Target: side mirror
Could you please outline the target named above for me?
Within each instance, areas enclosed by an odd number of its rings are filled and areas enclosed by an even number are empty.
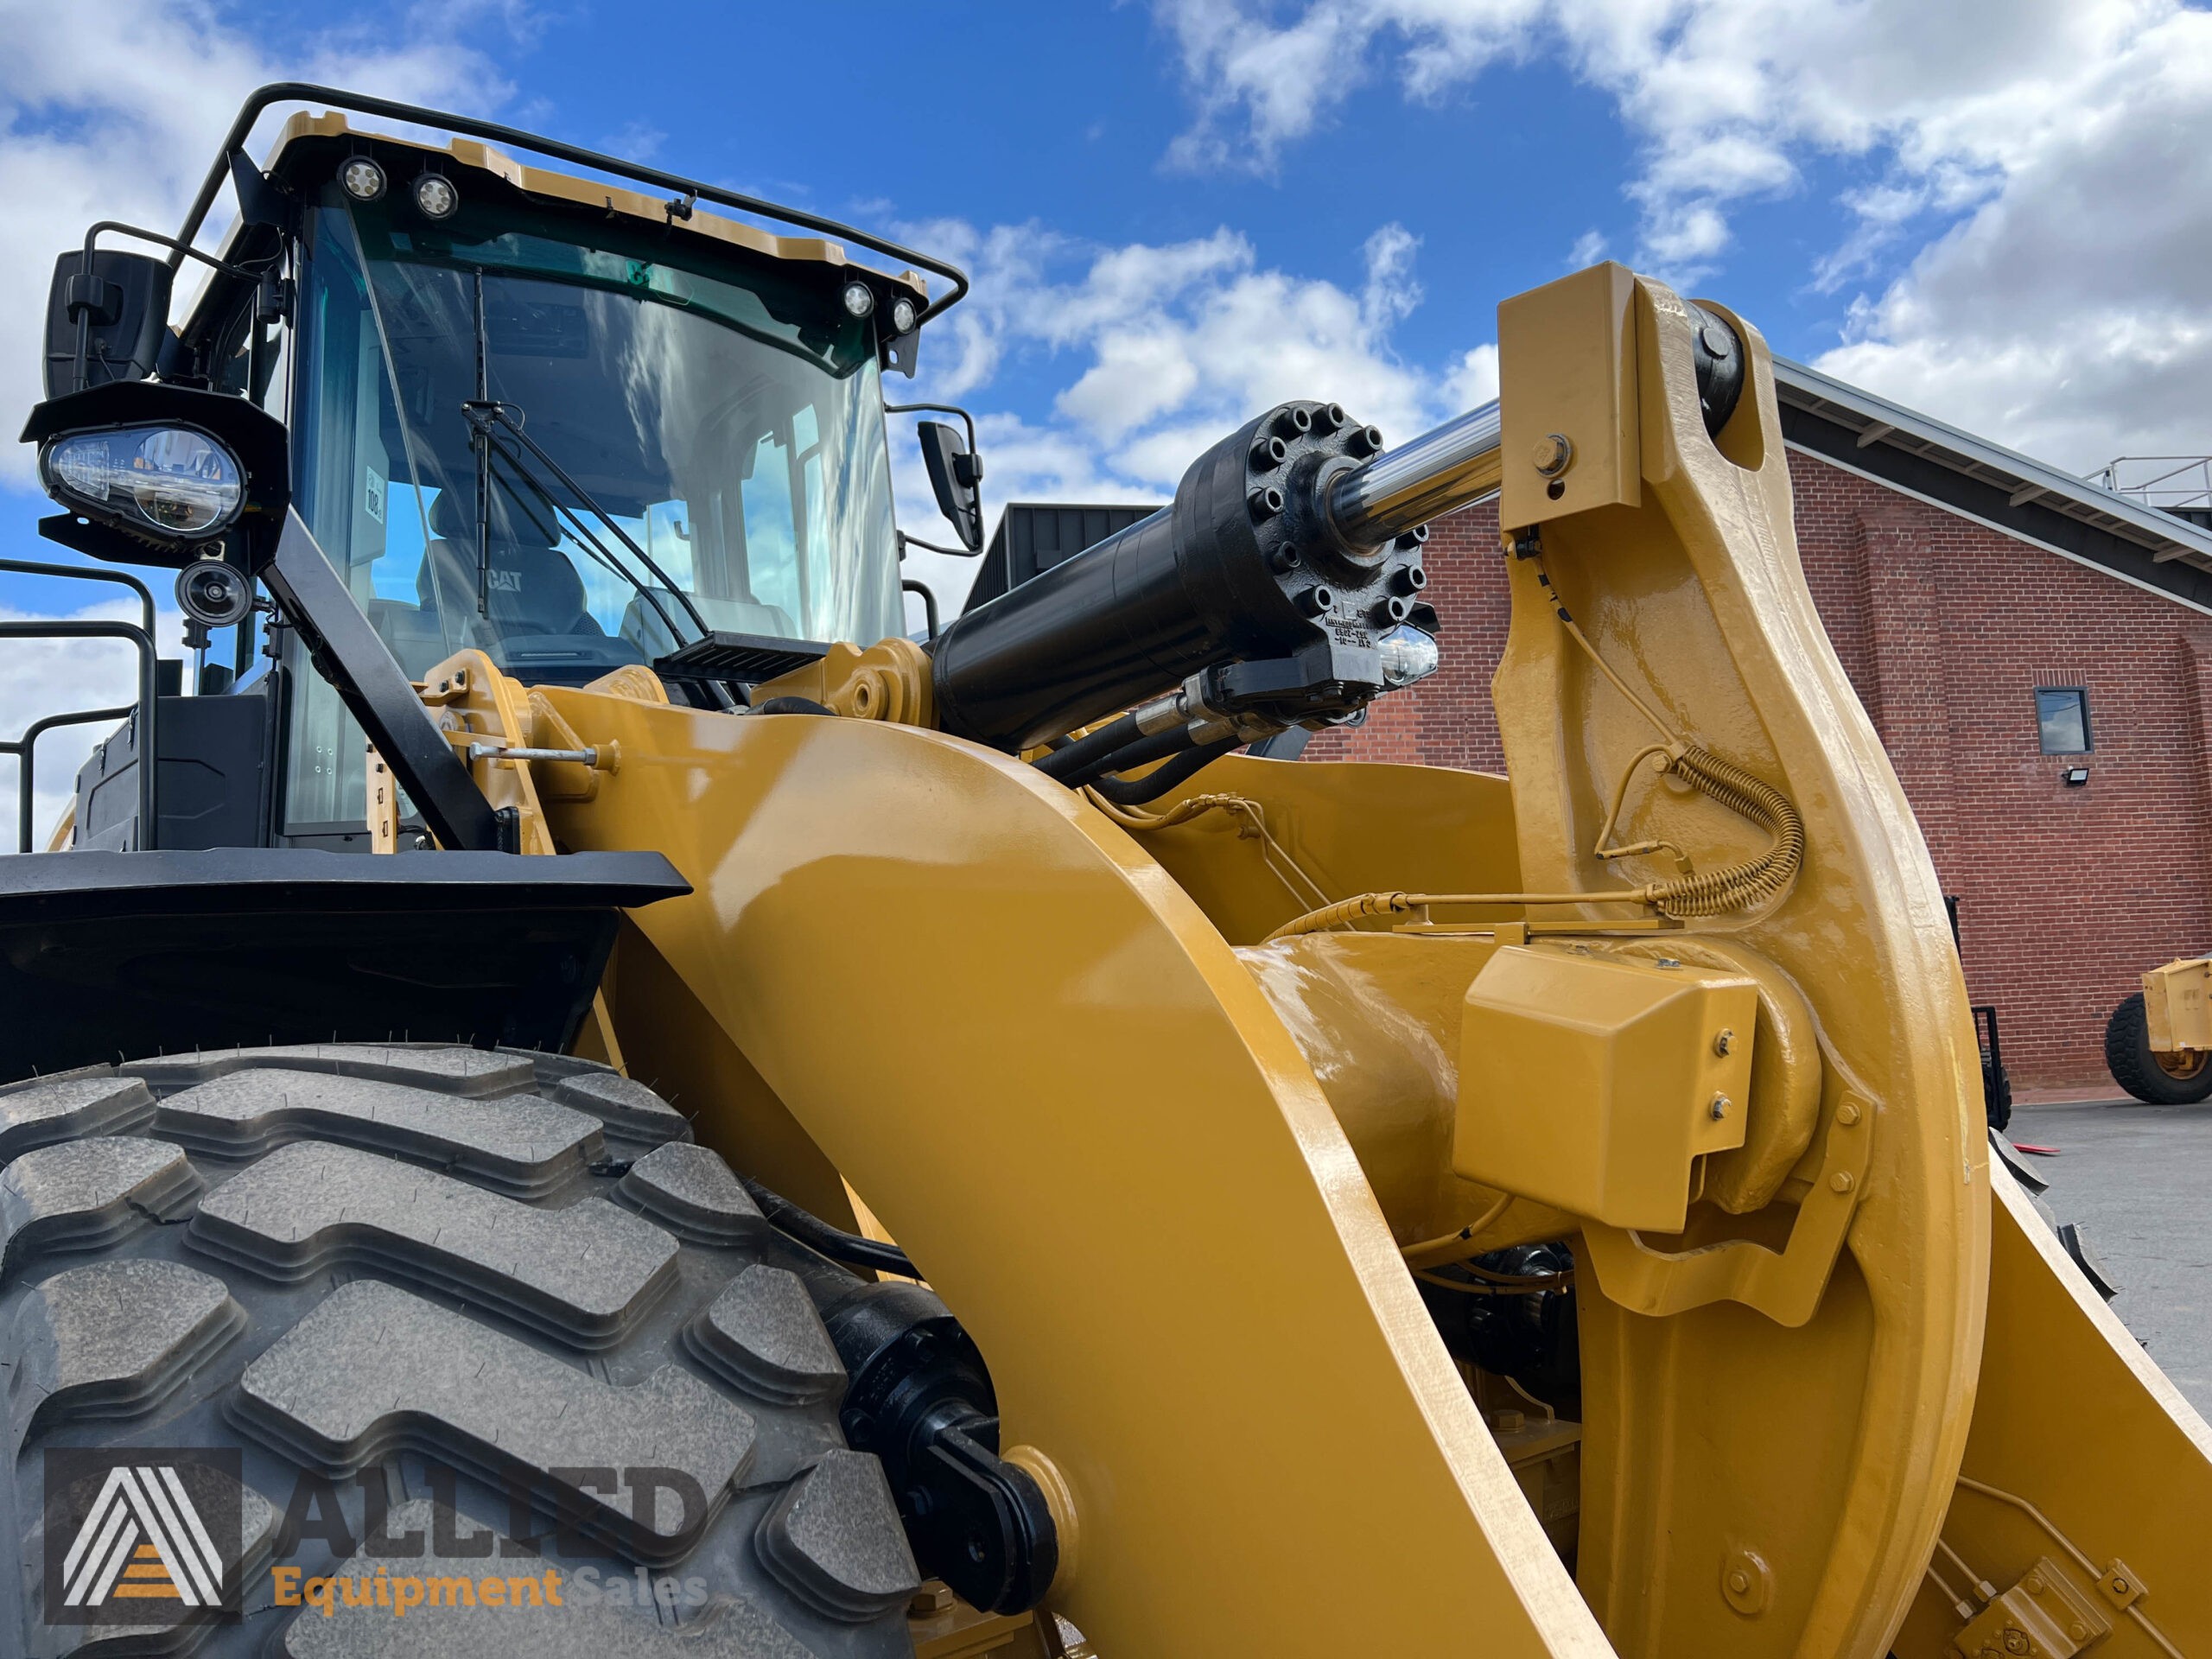
[[[45,391],[49,398],[118,381],[143,380],[154,372],[169,308],[173,273],[165,261],[151,256],[112,249],[94,249],[88,263],[82,249],[65,252],[57,258],[46,315]]]
[[[983,544],[980,482],[982,472],[980,457],[971,452],[960,433],[946,423],[924,422],[918,425],[918,436],[935,497],[944,516],[952,524],[963,544],[971,552],[980,552]]]

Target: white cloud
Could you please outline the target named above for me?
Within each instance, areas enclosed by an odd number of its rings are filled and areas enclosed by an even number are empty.
[[[1197,113],[1170,161],[1271,170],[1287,147],[1328,125],[1357,88],[1387,79],[1415,101],[1440,99],[1499,60],[1548,53],[1612,99],[1641,155],[1624,192],[1640,216],[1634,263],[1686,283],[1710,276],[1734,245],[1736,213],[1749,200],[1802,190],[1809,162],[1840,159],[1858,177],[1836,201],[1842,228],[1809,276],[1821,292],[1869,278],[1886,285],[1852,304],[1849,337],[1823,366],[2002,441],[2083,469],[2121,448],[2212,449],[2212,417],[2202,397],[2212,353],[2212,15],[2175,0],[2012,0],[2005,5],[1931,6],[1920,0],[1313,0],[1286,11],[1250,0],[1156,0],[1179,48]],[[1593,232],[1576,255],[1602,247]]]
[[[976,288],[924,350],[925,397],[995,401],[1014,372],[1037,371],[1061,385],[1043,422],[997,414],[981,417],[988,524],[1009,499],[1114,502],[1167,499],[1186,467],[1205,448],[1273,404],[1295,397],[1330,398],[1401,441],[1496,394],[1496,349],[1485,342],[1433,367],[1407,363],[1392,349],[1391,332],[1421,304],[1417,238],[1397,223],[1380,226],[1364,244],[1359,289],[1262,265],[1249,241],[1228,229],[1175,244],[1090,246],[1032,226],[989,228],[944,223],[906,229],[907,237],[969,261]],[[894,436],[902,524],[933,539],[941,523],[909,445]],[[947,601],[965,592],[972,567],[909,560]]]
[[[11,424],[40,397],[41,329],[54,255],[79,244],[89,223],[111,218],[173,233],[246,93],[263,82],[297,79],[422,102],[496,109],[510,91],[486,57],[464,42],[461,33],[495,13],[484,4],[423,5],[392,19],[404,27],[330,29],[314,36],[296,53],[276,58],[207,3],[111,0],[99,5],[52,4],[49,0],[0,0],[0,242],[11,254],[0,266],[0,411]],[[28,449],[0,442],[0,484],[29,485]],[[263,142],[282,116],[264,118]],[[227,194],[216,214],[219,226],[230,213]],[[180,302],[194,287],[180,282]]]
[[[127,706],[137,700],[137,656],[126,643],[112,639],[12,640],[0,654],[0,733],[13,740],[41,717],[77,709]],[[111,723],[52,728],[36,745],[32,824],[34,849],[41,849],[72,792],[75,773],[97,741],[115,728]],[[8,756],[0,756],[0,854],[14,853],[18,842],[19,770]],[[136,601],[125,599],[67,613],[69,619],[141,622],[143,612]],[[182,617],[168,612],[157,617],[156,643],[177,639]],[[25,613],[0,607],[0,620],[26,620]]]

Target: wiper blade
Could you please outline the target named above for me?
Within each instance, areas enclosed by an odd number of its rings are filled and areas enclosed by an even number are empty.
[[[573,510],[567,507],[528,469],[516,454],[495,438],[483,434],[481,439],[487,454],[506,463],[515,480],[526,487],[552,512],[554,521],[549,540],[557,540],[564,523],[594,563],[631,588],[655,613],[671,642],[681,642],[681,631],[658,597],[658,592],[620,563]]]
[[[702,638],[712,632],[690,595],[624,531],[617,521],[524,431],[505,404],[495,400],[473,400],[461,405],[464,415],[488,447],[499,447],[490,430],[494,424],[503,427],[609,531],[680,605]],[[583,528],[574,509],[559,500],[529,474],[519,458],[509,451],[504,457],[548,504]],[[644,592],[643,585],[624,571],[626,577]]]

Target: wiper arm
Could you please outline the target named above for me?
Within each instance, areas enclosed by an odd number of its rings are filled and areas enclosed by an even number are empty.
[[[560,501],[512,451],[487,433],[479,433],[479,442],[508,466],[515,479],[528,488],[554,515],[553,533],[556,537],[565,519],[568,527],[595,563],[628,586],[654,611],[671,642],[680,642],[680,631],[666,607],[661,603],[656,589],[642,581],[616,559],[576,512]]]
[[[463,404],[462,411],[488,448],[493,444],[492,425],[502,426],[579,501],[595,517],[681,605],[702,639],[713,632],[691,599],[622,528],[617,521],[525,432],[505,404],[485,398]],[[575,520],[576,514],[533,480],[533,486],[551,505]],[[512,453],[506,457],[520,474],[527,472]],[[480,514],[489,509],[480,503]]]

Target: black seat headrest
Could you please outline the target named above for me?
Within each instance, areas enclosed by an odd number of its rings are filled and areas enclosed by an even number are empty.
[[[531,517],[495,496],[486,588],[487,618],[501,632],[556,634],[576,631],[586,613],[587,595],[582,578],[569,559],[550,544],[550,538]],[[441,493],[429,512],[431,527],[442,539],[432,542],[419,569],[416,586],[419,603],[455,618],[476,612],[478,590],[475,524],[458,490]],[[522,531],[522,540],[506,534],[511,529]]]

